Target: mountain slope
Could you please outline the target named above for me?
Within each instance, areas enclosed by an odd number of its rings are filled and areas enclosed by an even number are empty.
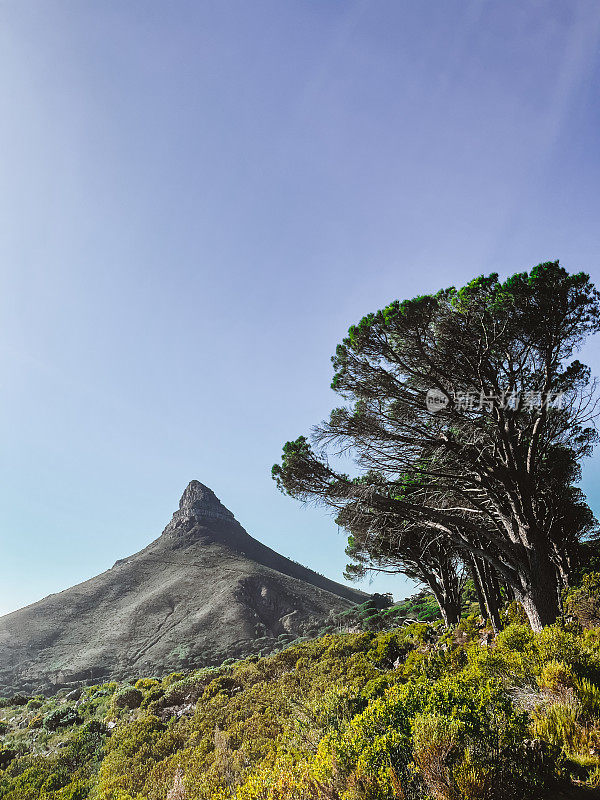
[[[113,568],[87,581],[0,618],[0,692],[51,690],[80,681],[95,682],[103,679],[167,673],[174,670],[218,663],[228,656],[248,654],[263,644],[269,648],[278,637],[283,641],[301,634],[305,623],[365,600],[364,594],[330,580],[286,558],[252,538],[206,486],[193,480],[185,490],[178,509],[160,537],[139,553],[115,563]]]

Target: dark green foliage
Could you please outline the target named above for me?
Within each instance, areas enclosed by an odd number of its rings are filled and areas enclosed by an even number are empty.
[[[338,614],[331,614],[328,618],[326,625],[315,624],[307,627],[307,633],[314,637],[328,633],[340,633],[346,631],[371,631],[375,632],[392,630],[404,624],[419,621],[435,623],[441,620],[441,615],[439,607],[434,597],[425,590],[421,590],[406,600],[394,604],[390,596],[380,595],[381,600],[375,597]]]
[[[593,572],[583,576],[581,584],[577,588],[572,589],[565,593],[564,601],[565,605],[565,613],[574,617],[585,627],[595,627],[600,625],[600,572]]]
[[[82,719],[77,710],[70,706],[64,706],[56,709],[47,714],[43,719],[43,727],[49,731],[54,731],[58,729],[82,723]]]
[[[18,756],[18,752],[16,750],[8,748],[0,748],[0,770],[6,769],[9,764]]]
[[[144,696],[141,704],[141,708],[148,708],[154,703],[158,703],[165,693],[164,689],[160,686],[156,686],[148,690]]]
[[[8,700],[8,705],[14,706],[21,706],[25,705],[32,699],[28,696],[21,694],[15,694]]]
[[[143,699],[143,695],[142,691],[133,687],[125,687],[114,694],[113,699],[113,704],[115,708],[125,708],[132,709],[139,708]]]

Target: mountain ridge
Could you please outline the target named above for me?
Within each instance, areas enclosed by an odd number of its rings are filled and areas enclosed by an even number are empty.
[[[77,683],[173,671],[218,663],[227,657],[245,655],[257,650],[259,644],[266,648],[300,636],[308,622],[365,600],[366,594],[338,583],[277,553],[250,535],[210,489],[198,481],[191,481],[182,495],[179,505],[161,535],[135,554],[116,561],[111,569],[0,618],[0,691],[50,691]]]

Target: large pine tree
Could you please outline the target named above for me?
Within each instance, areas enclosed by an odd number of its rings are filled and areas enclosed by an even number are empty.
[[[574,484],[579,476],[579,461],[590,453],[597,436],[591,423],[595,414],[594,386],[589,369],[573,357],[587,337],[600,329],[600,296],[584,273],[570,275],[556,262],[548,262],[501,282],[496,274],[477,278],[461,289],[451,288],[403,302],[396,302],[353,325],[332,359],[335,371],[332,386],[346,401],[315,429],[312,445],[303,437],[284,446],[283,461],[272,470],[282,490],[303,499],[317,499],[340,510],[357,501],[402,520],[407,537],[426,530],[446,540],[451,548],[469,558],[483,559],[523,604],[534,630],[554,621],[560,610],[560,586],[568,571],[570,547],[591,524],[592,515]],[[361,477],[349,478],[334,468],[332,454],[351,453]]]

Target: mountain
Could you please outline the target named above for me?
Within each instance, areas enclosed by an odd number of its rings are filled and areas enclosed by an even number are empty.
[[[368,595],[330,580],[278,554],[249,535],[209,488],[194,480],[186,488],[177,510],[159,538],[136,554],[116,562],[112,568],[91,579],[0,618],[0,695],[20,691],[51,691],[80,682],[96,683],[112,679],[157,675],[222,662],[225,658],[245,655],[288,642],[304,632],[306,624],[364,601]]]

